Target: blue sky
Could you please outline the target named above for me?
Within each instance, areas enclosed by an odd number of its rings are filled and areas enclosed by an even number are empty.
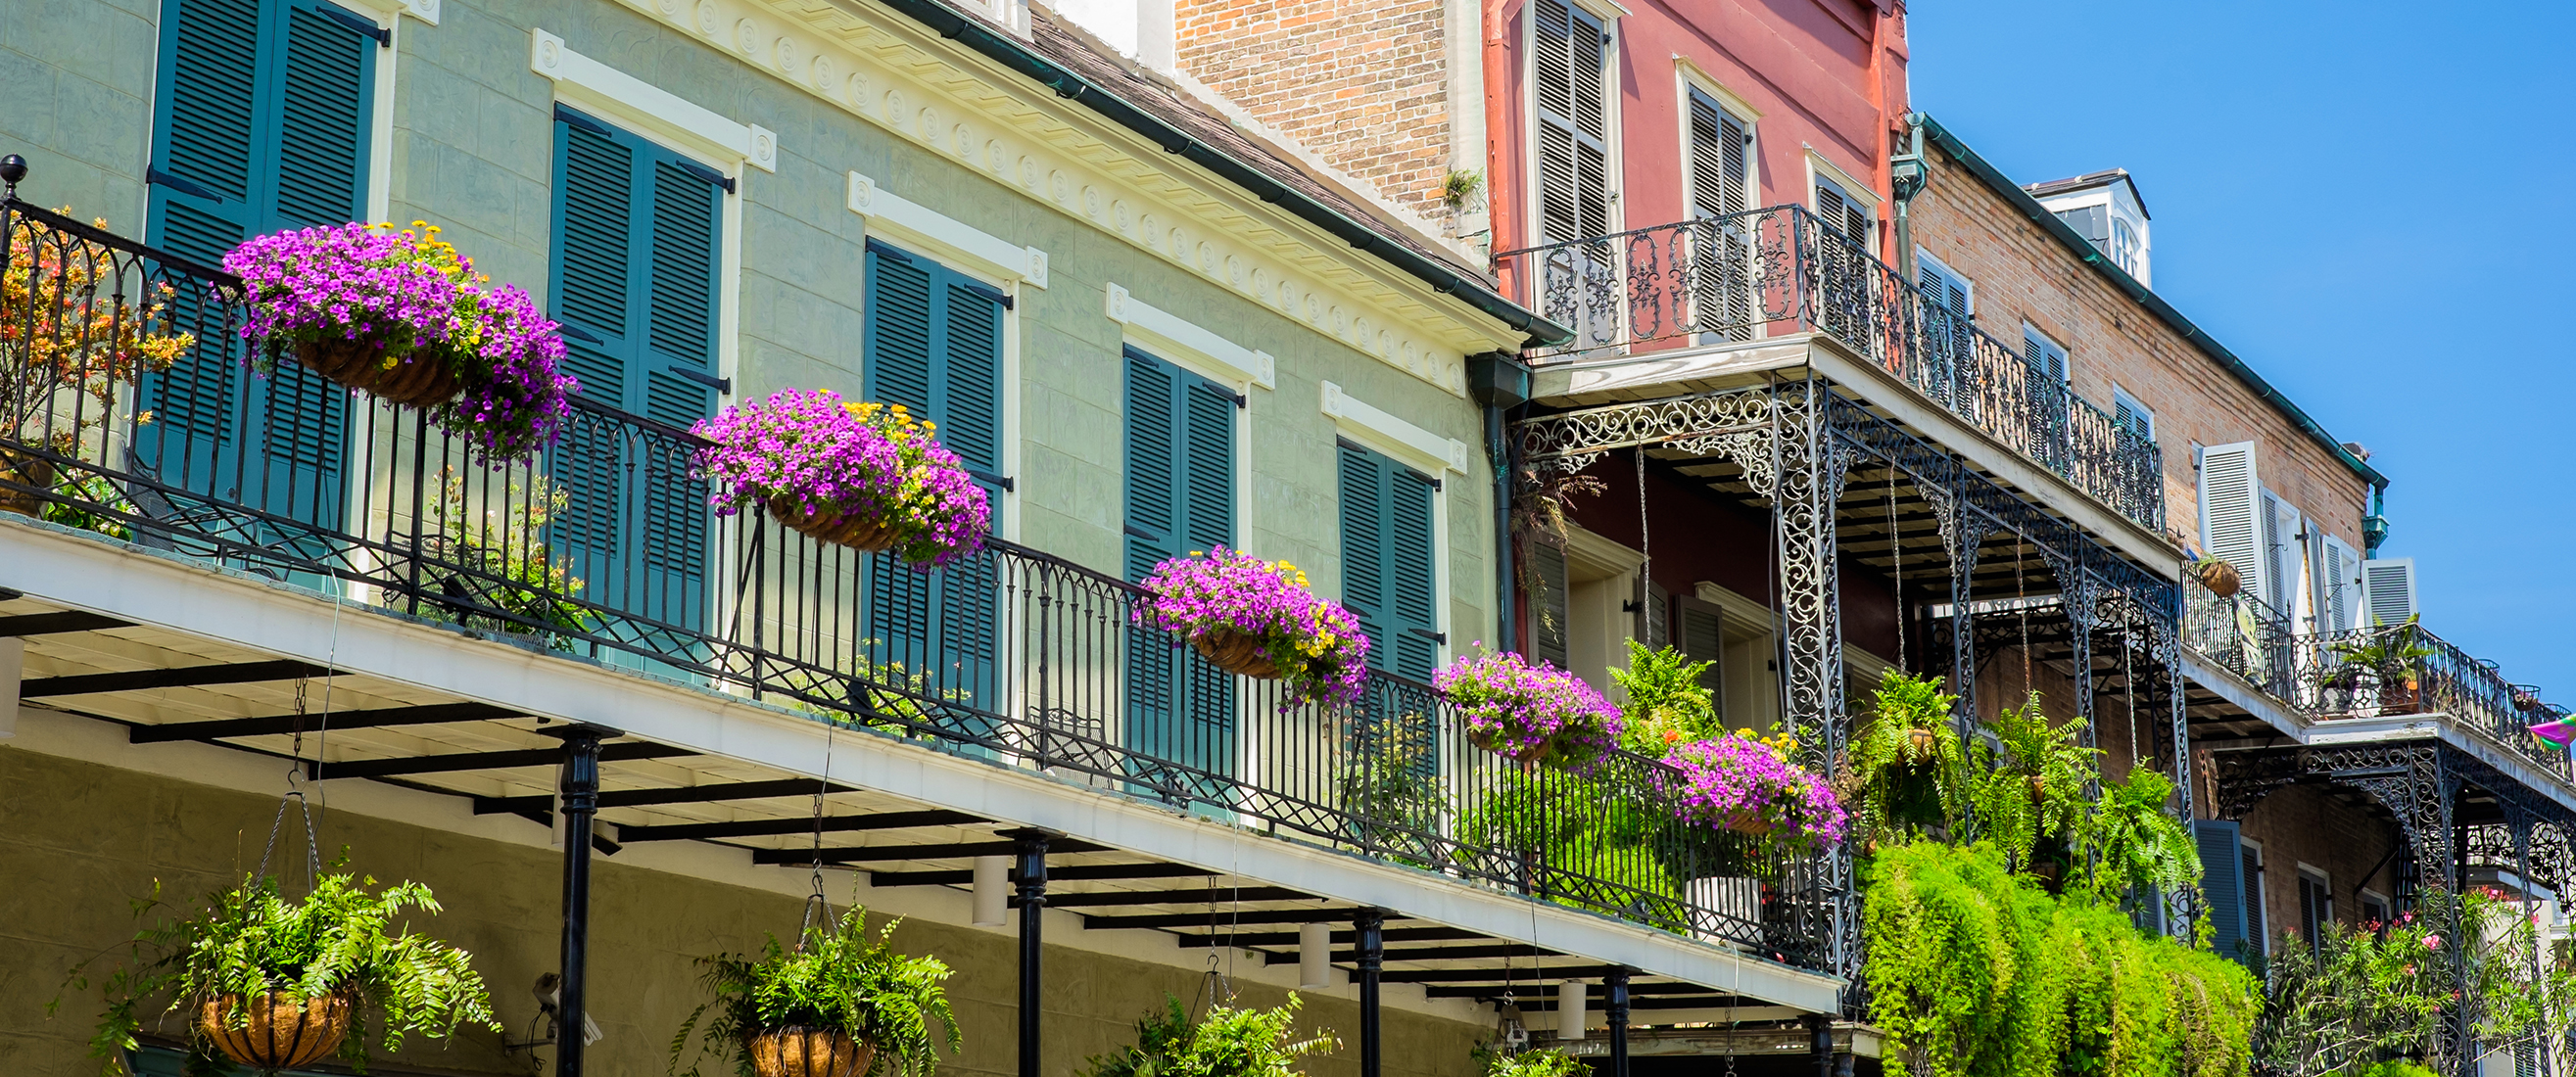
[[[2390,481],[2386,557],[2417,557],[2425,625],[2561,704],[2576,705],[2576,412],[2575,278],[2565,240],[2567,188],[2576,175],[2576,68],[2562,56],[2576,6],[2465,7],[2371,2],[2323,7],[2275,2],[2040,3],[2027,0],[1940,0],[1911,7],[1912,100],[2017,181],[2026,183],[2116,166],[2130,169],[2152,214],[2156,290],[2298,402],[2340,440],[2363,442]]]

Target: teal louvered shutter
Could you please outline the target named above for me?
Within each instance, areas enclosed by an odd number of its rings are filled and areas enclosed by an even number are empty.
[[[985,491],[998,528],[1006,479],[999,473],[1003,452],[1001,394],[1005,296],[928,258],[871,239],[865,257],[863,397],[904,408],[915,417],[936,424],[938,441],[955,452]],[[971,558],[935,573],[916,572],[886,555],[869,559],[864,587],[867,647],[874,662],[928,678],[942,698],[980,705],[995,694],[999,569],[990,557]]]
[[[1338,447],[1345,606],[1352,610],[1371,640],[1370,667],[1427,683],[1438,663],[1442,638],[1437,630],[1435,551],[1433,545],[1437,482],[1374,451],[1344,441]]]
[[[564,325],[568,366],[586,400],[680,430],[713,413],[716,402],[722,199],[720,177],[658,145],[562,106],[556,107],[552,260],[553,316]],[[587,597],[628,614],[688,631],[702,626],[707,614],[709,517],[703,484],[688,475],[685,442],[671,431],[643,431],[583,414],[548,458],[549,472],[571,504],[552,524],[557,541],[570,551]]]
[[[2244,886],[2239,823],[2228,820],[2198,820],[2192,824],[2204,875],[2200,883],[2214,932],[2213,947],[2220,956],[2251,963],[2251,945],[2245,915]]]
[[[1131,347],[1123,353],[1125,413],[1125,569],[1130,580],[1142,580],[1161,560],[1235,545],[1236,398],[1231,390]],[[1212,773],[1232,773],[1235,754],[1236,683],[1232,676],[1173,647],[1165,633],[1140,629],[1131,634],[1127,746],[1148,755]]]
[[[363,218],[379,34],[372,21],[318,0],[177,0],[163,22],[161,71],[149,188],[148,235],[161,248],[209,265],[251,235]],[[177,486],[334,530],[344,511],[348,393],[290,360],[262,379],[251,379],[229,341],[209,341],[145,384],[140,404],[156,418],[140,430],[135,451],[142,465]],[[172,305],[183,326],[197,324],[197,299],[183,292]]]

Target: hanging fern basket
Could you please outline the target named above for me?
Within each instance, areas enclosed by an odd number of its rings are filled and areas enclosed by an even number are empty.
[[[256,1070],[267,1071],[308,1065],[336,1053],[351,1028],[353,1001],[345,994],[331,994],[300,1001],[279,990],[254,998],[236,994],[217,995],[200,1003],[196,1026],[200,1035],[233,1061]]]
[[[425,348],[402,360],[388,364],[386,346],[381,340],[330,337],[300,341],[294,346],[299,362],[337,384],[366,391],[382,400],[417,407],[431,407],[452,400],[463,387],[453,363]]]
[[[749,1047],[753,1068],[760,1077],[858,1077],[868,1071],[876,1050],[839,1030],[817,1029],[799,1026],[762,1031],[753,1035]]]
[[[2242,582],[2239,572],[2230,562],[2213,557],[2198,561],[2193,571],[2199,582],[2217,597],[2226,598],[2234,596],[2241,590]]]
[[[1228,672],[1257,679],[1278,679],[1282,673],[1264,652],[1258,640],[1242,633],[1224,629],[1215,629],[1203,633],[1192,641],[1194,648],[1211,663]]]

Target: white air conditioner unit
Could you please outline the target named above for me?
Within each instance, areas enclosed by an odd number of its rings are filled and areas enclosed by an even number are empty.
[[[2415,561],[2411,558],[2365,560],[2362,565],[2364,603],[2370,623],[2377,625],[2395,625],[2404,623],[2418,614],[2415,571]]]

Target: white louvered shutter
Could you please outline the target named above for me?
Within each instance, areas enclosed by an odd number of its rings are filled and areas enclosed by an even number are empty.
[[[1752,244],[1746,221],[1732,216],[1749,210],[1748,167],[1752,136],[1746,125],[1706,95],[1694,90],[1690,93],[1690,217],[1708,222],[1697,234],[1700,247],[1693,270],[1697,322],[1700,329],[1722,331],[1727,339],[1749,339],[1753,321]]]
[[[2419,613],[2416,590],[2415,561],[2411,558],[2365,560],[2361,565],[2367,614],[2374,625],[2395,625],[2404,623]]]
[[[2264,586],[2258,590],[2258,596],[2271,610],[2285,615],[2289,612],[2296,582],[2295,555],[2290,545],[2294,541],[2295,529],[2285,517],[2286,505],[2269,489],[2258,489],[2258,522],[2260,526],[2260,555],[2264,564]]]
[[[2352,547],[2329,533],[2322,538],[2321,618],[2328,631],[2346,631],[2358,627],[2357,618],[2360,608],[2360,561]]]
[[[1535,12],[1533,78],[1537,99],[1541,239],[1553,243],[1606,235],[1611,231],[1608,208],[1608,39],[1603,23],[1565,0],[1538,0]]]
[[[2242,442],[2207,447],[2203,452],[2200,479],[2202,542],[2206,554],[2227,562],[2238,570],[2246,591],[2261,597],[2267,590],[2262,530],[2258,518],[2261,502],[2255,442]]]

